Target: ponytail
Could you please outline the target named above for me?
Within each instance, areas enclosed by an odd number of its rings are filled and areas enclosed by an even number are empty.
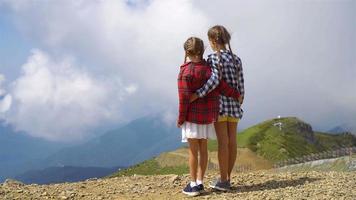
[[[233,63],[236,67],[239,72],[240,69],[236,60],[233,53],[231,48],[230,41],[228,43],[228,47],[233,60]]]
[[[217,65],[219,74],[219,80],[223,79],[222,78],[222,68],[223,68],[222,64],[223,66],[222,62],[222,58],[220,50],[217,51],[218,59],[218,67]]]

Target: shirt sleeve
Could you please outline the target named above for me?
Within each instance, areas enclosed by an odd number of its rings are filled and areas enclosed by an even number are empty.
[[[207,60],[208,63],[211,68],[212,72],[210,77],[206,83],[200,88],[196,91],[196,94],[201,98],[205,96],[213,90],[219,85],[219,81],[220,77],[218,65],[219,64],[219,60],[217,56],[211,55],[213,56],[209,56],[209,57]]]
[[[237,99],[239,98],[240,94],[239,92],[234,89],[234,88],[229,86],[224,80],[220,80],[220,83],[217,88],[220,94],[224,96],[231,97]]]
[[[191,76],[180,73],[179,77],[178,78],[178,85],[179,103],[179,109],[178,124],[182,125],[185,121],[187,116],[188,107],[190,102],[190,97],[192,93],[189,88],[190,83],[191,79]]]
[[[241,95],[243,96],[245,95],[244,80],[242,65],[241,59],[236,56],[237,61],[238,65],[237,72],[238,84],[238,88]]]

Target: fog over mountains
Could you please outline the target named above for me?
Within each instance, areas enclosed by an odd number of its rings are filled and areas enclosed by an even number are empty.
[[[40,180],[34,175],[47,174],[50,178],[42,177],[44,182],[51,180],[55,182],[60,180],[60,176],[55,179],[55,175],[49,176],[50,172],[61,172],[64,176],[68,173],[72,174],[76,171],[83,176],[75,177],[83,179],[87,178],[108,172],[112,172],[118,168],[127,167],[160,154],[162,152],[173,150],[181,146],[180,137],[180,130],[173,125],[169,125],[165,123],[160,115],[151,115],[135,120],[119,128],[104,133],[86,142],[79,144],[71,145],[54,142],[49,142],[42,139],[34,138],[22,133],[15,132],[11,127],[1,125],[0,132],[0,182],[9,177],[15,177],[25,180]],[[71,166],[71,168],[63,168],[63,166]],[[45,168],[52,167],[49,169]]]
[[[334,126],[345,123],[355,124],[356,114],[356,80],[354,76],[356,72],[354,51],[355,37],[355,0],[333,1],[283,1],[275,0],[237,1],[221,0],[218,4],[214,1],[197,0],[105,1],[74,1],[68,0],[47,2],[43,0],[8,0],[0,3],[0,42],[3,46],[0,51],[0,97],[0,118],[31,135],[57,141],[66,139],[79,140],[96,135],[91,131],[99,126],[108,126],[118,123],[127,123],[134,119],[153,113],[160,112],[173,122],[177,111],[177,89],[176,80],[179,67],[183,61],[184,54],[182,44],[190,36],[197,36],[203,38],[207,47],[205,56],[212,51],[208,44],[207,31],[212,25],[219,24],[225,25],[232,34],[231,44],[234,51],[241,57],[245,76],[246,96],[244,105],[245,115],[239,126],[245,128],[264,120],[278,116],[296,116],[309,122],[318,130],[328,130]],[[221,8],[222,12],[216,12],[216,6]]]

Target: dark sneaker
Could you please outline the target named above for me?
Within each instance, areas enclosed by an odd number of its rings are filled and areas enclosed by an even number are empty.
[[[231,184],[231,180],[229,178],[227,181],[230,185],[230,189],[232,187]]]
[[[200,193],[204,192],[204,185],[202,184],[198,184],[200,185],[197,185],[198,190]]]
[[[219,179],[216,179],[216,180],[210,183],[209,186],[214,189],[221,191],[227,191],[231,190],[231,185],[229,181],[224,181],[224,182]]]
[[[189,182],[185,188],[184,188],[182,192],[187,195],[190,196],[198,196],[200,193],[198,187],[198,186],[191,187]]]

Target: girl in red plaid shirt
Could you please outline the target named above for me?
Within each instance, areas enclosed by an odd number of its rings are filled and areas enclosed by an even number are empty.
[[[202,87],[207,82],[211,75],[211,67],[203,60],[204,46],[203,42],[200,38],[191,37],[184,43],[185,57],[184,63],[180,68],[180,72],[178,76],[179,108],[179,114],[177,122],[177,126],[182,128],[182,142],[189,142],[189,162],[191,181],[183,190],[184,193],[190,196],[195,196],[204,191],[203,179],[207,165],[208,156],[207,149],[207,139],[216,137],[213,123],[218,120],[219,108],[219,93],[236,99],[240,98],[240,94],[226,83],[222,80],[217,87],[204,97],[190,103],[190,99],[196,90]],[[188,57],[190,61],[186,62]],[[198,163],[198,154],[200,155]]]

